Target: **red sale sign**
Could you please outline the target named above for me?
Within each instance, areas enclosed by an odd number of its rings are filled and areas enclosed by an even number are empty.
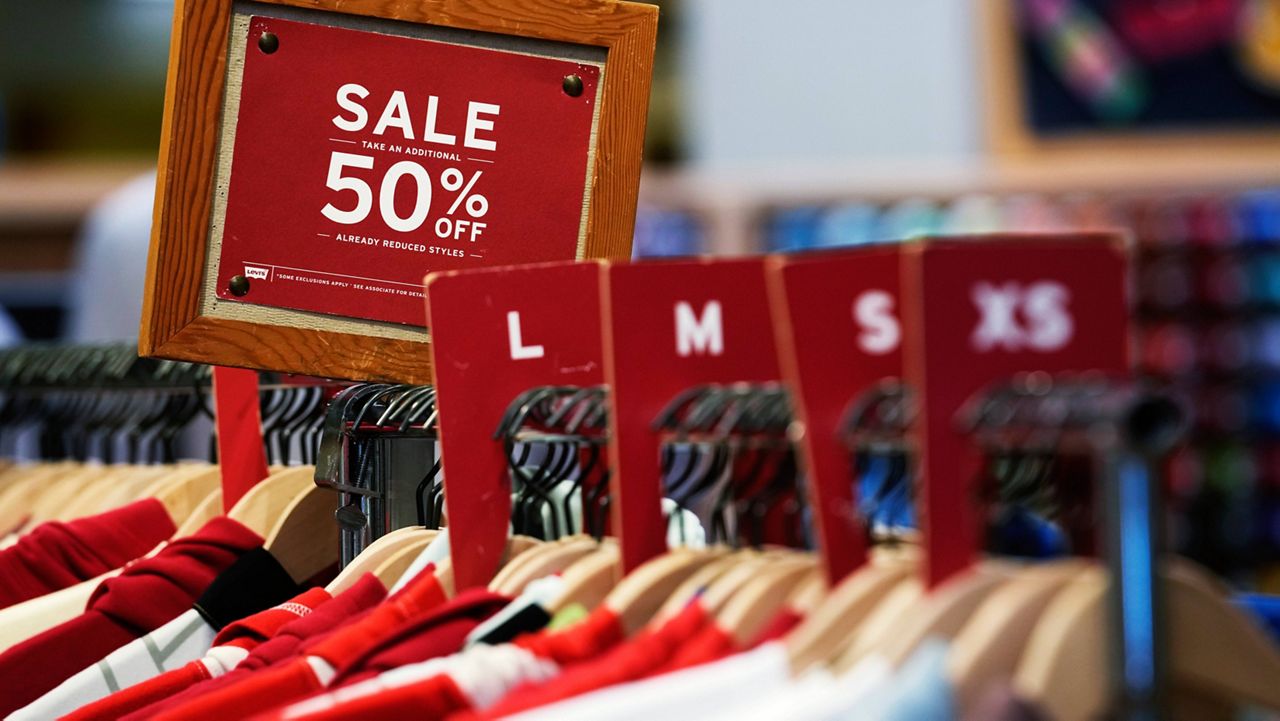
[[[579,258],[585,218],[584,199],[599,72],[595,65],[533,55],[266,17],[253,17],[249,24],[217,279],[219,299],[409,325],[425,326],[422,279],[428,272]]]

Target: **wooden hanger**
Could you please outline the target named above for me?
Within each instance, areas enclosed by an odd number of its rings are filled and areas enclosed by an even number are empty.
[[[137,472],[114,484],[92,503],[75,511],[82,516],[108,511],[145,498],[158,498],[158,494],[163,490],[216,469],[216,467],[206,463],[184,463],[171,465],[142,467]],[[176,525],[181,522],[181,518],[174,518],[171,511],[171,517]],[[206,494],[200,493],[200,500]]]
[[[265,537],[272,529],[285,511],[302,492],[314,486],[314,466],[297,466],[271,474],[248,490],[227,513],[227,516]]]
[[[335,518],[336,499],[334,495],[313,483],[310,487],[300,492],[285,508],[275,524],[265,537],[264,548],[269,551],[296,582],[305,583],[326,569],[337,564],[340,560],[338,528]]]
[[[44,521],[56,519],[58,512],[82,494],[93,494],[96,488],[110,488],[112,483],[136,471],[134,466],[106,466],[98,464],[86,464],[78,469],[51,481],[34,501],[31,506],[29,517],[23,528],[29,529]]]
[[[832,661],[855,635],[855,631],[894,589],[910,578],[914,568],[912,563],[874,559],[854,572],[834,588],[825,600],[820,604],[788,635],[787,648],[792,670],[797,674],[817,664]]]
[[[679,614],[693,599],[705,591],[713,582],[741,564],[745,557],[752,557],[757,554],[753,549],[748,551],[729,552],[699,569],[676,588],[668,599],[654,616],[652,623],[660,624]]]
[[[332,595],[338,595],[349,588],[366,573],[376,573],[377,569],[394,557],[401,550],[413,546],[420,540],[425,540],[418,553],[438,535],[438,531],[417,527],[405,527],[388,533],[376,539],[345,566],[325,588]],[[388,589],[392,586],[384,583]]]
[[[456,595],[455,581],[453,567],[452,556],[450,555],[435,565],[434,575],[446,595],[451,598]],[[515,535],[508,539],[503,554],[503,560],[514,558],[543,543],[537,539],[522,535]]]
[[[452,558],[446,558],[437,565],[434,574],[439,582],[447,597],[451,598],[456,595],[456,590],[453,569]]]
[[[142,497],[152,497],[161,503],[166,509],[176,525],[183,525],[215,491],[221,500],[221,473],[217,467],[206,467],[173,477],[169,477],[146,492]],[[209,516],[198,521],[202,524],[214,516]]]
[[[587,609],[594,609],[600,605],[621,579],[621,552],[616,540],[605,538],[596,550],[580,559],[564,571],[562,575],[565,586],[560,598],[553,602],[548,609],[553,616],[568,606],[577,604]]]
[[[6,533],[18,531],[27,521],[38,498],[61,477],[73,473],[83,467],[80,463],[68,461],[59,461],[12,469],[7,476],[18,476],[6,481],[5,486],[0,491],[0,532]]]
[[[774,573],[799,567],[808,567],[803,557],[799,554],[788,552],[783,554],[761,554],[736,566],[712,582],[699,597],[699,601],[709,615],[719,618],[729,603],[753,583],[760,579],[771,579]]]
[[[604,600],[604,605],[616,613],[626,634],[630,635],[644,626],[664,603],[673,590],[700,568],[719,557],[723,553],[712,550],[675,549],[645,563],[623,578]]]
[[[991,682],[1008,680],[1014,676],[1027,641],[1048,604],[1059,591],[1088,567],[1089,563],[1077,558],[1031,566],[990,594],[956,636],[948,652],[946,668],[960,709],[971,709]]]
[[[263,536],[265,547],[297,583],[305,582],[338,560],[337,525],[334,520],[334,497],[314,483],[314,466],[297,466],[268,476],[246,492],[226,515]]]
[[[372,572],[383,584],[387,588],[393,587],[433,539],[434,535],[420,535],[412,538],[411,542],[399,548],[376,567]]]
[[[744,647],[758,636],[782,609],[795,590],[795,586],[808,577],[820,574],[816,566],[816,557],[802,557],[795,562],[775,562],[768,565],[759,576],[752,579],[737,593],[732,597],[716,615],[717,626],[729,632],[739,648]]]
[[[522,564],[513,573],[505,573],[506,567],[500,570],[490,588],[501,594],[514,597],[520,594],[529,583],[543,577],[563,572],[575,562],[598,548],[597,540],[589,536],[577,536],[552,544],[542,544],[551,547],[550,552],[538,553],[539,548],[532,550],[516,558],[536,555],[533,561]]]
[[[494,590],[507,583],[507,579],[516,573],[524,565],[532,562],[541,555],[555,550],[560,544],[581,539],[581,536],[572,536],[570,537],[539,543],[518,554],[512,554],[501,563],[489,585],[489,589]]]
[[[835,673],[843,673],[852,669],[861,661],[886,643],[896,631],[895,624],[900,624],[915,607],[919,606],[925,596],[925,589],[922,581],[913,575],[909,575],[901,581],[891,587],[878,604],[873,607],[844,642],[838,648],[836,656],[829,664]]]
[[[803,618],[807,618],[814,610],[818,608],[829,592],[825,574],[820,568],[814,571],[797,584],[792,593],[786,600],[786,607],[794,611]]]
[[[501,564],[490,584],[490,589],[494,588],[500,577],[509,576],[517,571],[520,567],[553,548],[559,541],[542,542],[528,548],[524,552],[512,555],[506,562]]]
[[[199,503],[179,526],[173,535],[174,539],[182,538],[194,534],[206,523],[216,517],[222,515],[223,509],[223,496],[220,486],[210,493]]]
[[[1013,680],[1013,686],[1020,697],[1036,705],[1053,718],[1065,721],[1092,719],[1105,714],[1110,700],[1109,668],[1107,644],[1108,616],[1106,593],[1108,586],[1107,570],[1099,566],[1090,566],[1069,583],[1050,601],[1031,634]]]
[[[1167,654],[1171,684],[1189,689],[1197,695],[1280,710],[1280,651],[1244,613],[1224,600],[1220,587],[1207,573],[1182,560],[1176,558],[1162,567],[1168,627]],[[1092,718],[1106,712],[1110,699],[1108,648],[1110,621],[1108,592],[1111,580],[1106,570],[1095,565],[1082,572],[1053,599],[1033,631],[1013,681],[1020,695],[1061,720]]]
[[[1280,648],[1270,640],[1270,636],[1242,611],[1226,601],[1227,590],[1205,570],[1185,560],[1175,559],[1164,567],[1168,596],[1168,614],[1172,671],[1177,682],[1225,699],[1249,702],[1280,713]]]
[[[182,471],[175,466],[164,466],[147,469],[143,467],[130,467],[130,472],[109,474],[86,483],[78,494],[71,497],[52,517],[56,520],[67,521],[107,511],[144,497],[144,491],[159,482]]]
[[[894,668],[900,667],[924,640],[931,637],[945,639],[952,639],[971,617],[982,602],[995,590],[1014,577],[1015,568],[1003,563],[988,562],[974,567],[967,572],[951,579],[925,595],[921,601],[894,623],[895,631],[872,651],[884,657]]]

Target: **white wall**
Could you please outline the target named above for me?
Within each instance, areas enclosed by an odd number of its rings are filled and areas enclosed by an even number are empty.
[[[684,114],[691,163],[706,170],[767,163],[840,164],[862,160],[891,161],[964,161],[980,151],[978,63],[971,3],[960,0],[683,0],[686,31],[681,41]]]

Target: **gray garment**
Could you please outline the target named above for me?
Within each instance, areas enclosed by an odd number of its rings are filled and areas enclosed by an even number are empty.
[[[79,236],[67,312],[66,340],[77,343],[135,341],[139,333],[143,291],[151,231],[156,175],[154,171],[131,181],[102,200],[88,216]]]

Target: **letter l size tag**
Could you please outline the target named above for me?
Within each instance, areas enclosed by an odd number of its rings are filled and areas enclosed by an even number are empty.
[[[446,497],[455,580],[458,589],[487,585],[497,568],[506,544],[509,519],[510,478],[502,444],[492,439],[504,411],[518,395],[535,386],[554,385],[595,386],[603,382],[598,262],[572,262],[431,274],[427,280],[427,309],[432,337],[432,356],[439,414],[440,445],[445,471]]]

